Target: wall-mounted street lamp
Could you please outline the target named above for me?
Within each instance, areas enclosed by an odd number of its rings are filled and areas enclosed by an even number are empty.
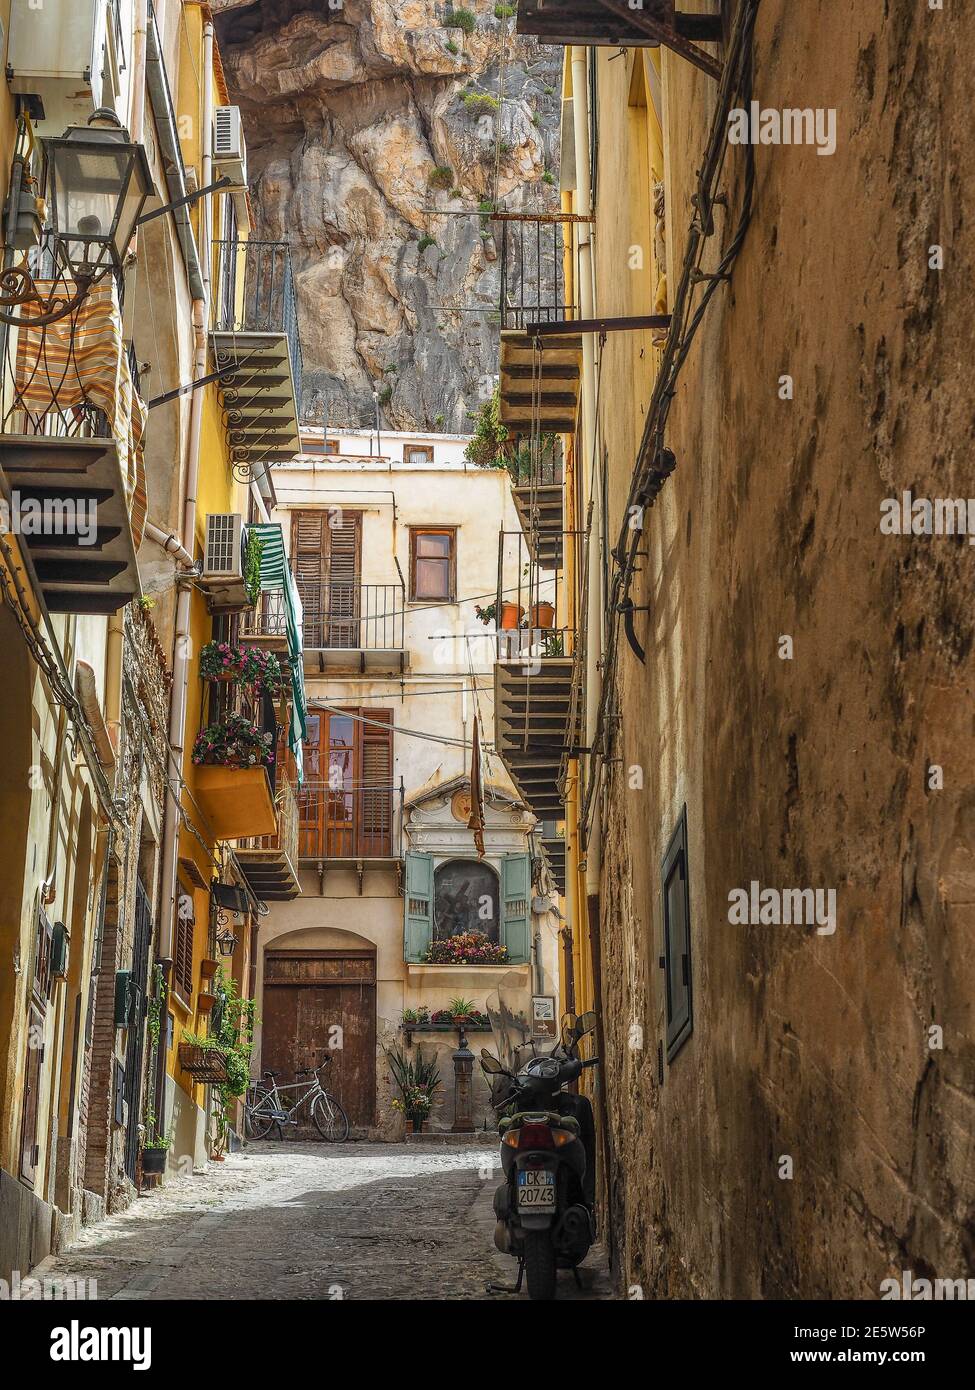
[[[217,935],[216,941],[218,949],[221,955],[229,957],[233,955],[239,943],[239,939],[232,930],[227,930]]]
[[[94,284],[110,272],[121,272],[125,253],[154,185],[144,149],[133,142],[113,111],[96,111],[86,126],[69,128],[62,137],[45,140],[49,197],[48,209],[38,202],[38,213],[46,212],[55,263],[54,288],[41,288],[23,261],[0,271],[0,320],[9,324],[42,325],[67,316],[80,305]],[[11,207],[18,213],[30,181],[25,153],[17,153],[11,185]]]

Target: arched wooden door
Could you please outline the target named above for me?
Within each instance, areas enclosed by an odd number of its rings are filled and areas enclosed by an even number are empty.
[[[324,1084],[339,1098],[353,1126],[368,1127],[375,1125],[376,1075],[376,958],[374,950],[268,950],[265,957],[262,1046],[262,1068],[280,1072],[279,1084],[293,1081],[298,1070],[319,1065],[326,1055],[331,1058]],[[285,1093],[285,1104],[289,1106],[296,1093]]]

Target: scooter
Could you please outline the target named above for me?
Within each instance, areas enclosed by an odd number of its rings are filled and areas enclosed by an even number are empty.
[[[587,1097],[564,1093],[562,1088],[599,1063],[597,1058],[580,1059],[578,1052],[579,1041],[596,1028],[596,1015],[590,1012],[577,1019],[569,1015],[563,1022],[561,1042],[547,1055],[535,1055],[517,1070],[506,1069],[494,1055],[482,1048],[481,1065],[492,1085],[492,1105],[500,1115],[499,1128],[502,1166],[505,1177],[494,1194],[495,1246],[520,1261],[516,1285],[503,1291],[520,1292],[525,1276],[531,1300],[549,1300],[555,1297],[558,1268],[570,1268],[581,1287],[577,1268],[594,1242],[596,1233],[593,1208],[595,1147],[591,1107]]]

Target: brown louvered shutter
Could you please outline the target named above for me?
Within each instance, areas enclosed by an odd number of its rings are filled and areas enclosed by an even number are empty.
[[[359,647],[359,597],[361,514],[344,510],[328,519],[328,647],[349,649]]]
[[[291,564],[303,609],[303,625],[304,645],[312,650],[324,647],[323,605],[325,577],[325,540],[327,525],[327,512],[319,511],[296,511],[292,517]]]
[[[371,722],[361,724],[360,786],[358,840],[360,853],[365,857],[387,857],[392,854],[393,770],[393,743],[392,712],[367,708],[357,711]]]
[[[193,921],[182,919],[177,913],[177,918],[174,939],[174,979],[177,991],[185,1002],[190,1003],[193,986]]]

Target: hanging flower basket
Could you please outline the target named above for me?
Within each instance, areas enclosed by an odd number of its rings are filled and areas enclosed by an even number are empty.
[[[200,675],[205,680],[219,682],[232,682],[253,687],[256,691],[266,690],[273,695],[277,695],[284,686],[284,676],[277,655],[257,647],[243,646],[214,641],[203,646],[200,655]]]
[[[239,768],[259,766],[268,767],[274,762],[274,734],[259,729],[242,715],[234,712],[221,723],[210,725],[198,734],[193,748],[193,763],[197,765],[221,766]]]
[[[180,1065],[186,1071],[199,1083],[210,1084],[222,1084],[228,1081],[228,1073],[226,1059],[221,1051],[214,1047],[206,1047],[190,1043],[179,1043],[178,1053]]]

